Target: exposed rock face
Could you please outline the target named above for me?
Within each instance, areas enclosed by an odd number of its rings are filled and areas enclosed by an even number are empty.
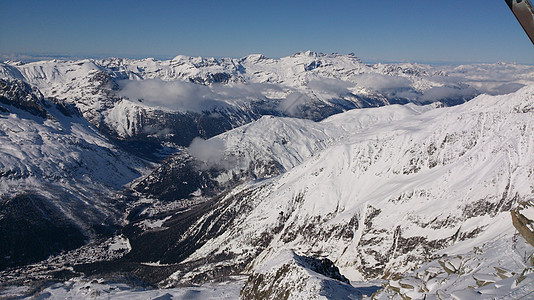
[[[44,118],[47,118],[47,113],[44,107],[44,99],[41,93],[31,88],[30,85],[19,80],[4,80],[0,79],[0,102],[7,105],[11,105],[15,107],[29,112],[34,115]],[[6,112],[10,110],[3,108]]]
[[[534,200],[530,200],[520,204],[517,208],[511,210],[512,221],[515,228],[527,242],[534,246],[534,220],[531,218],[534,217]],[[526,212],[521,212],[524,210]]]

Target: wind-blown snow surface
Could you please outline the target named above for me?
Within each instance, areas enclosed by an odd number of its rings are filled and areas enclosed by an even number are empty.
[[[174,281],[186,282],[209,270],[232,265],[246,265],[245,270],[250,270],[275,256],[280,249],[289,248],[303,255],[327,257],[339,267],[342,274],[352,280],[363,280],[383,277],[390,278],[414,269],[422,263],[447,255],[451,256],[471,253],[474,247],[485,249],[483,245],[513,239],[515,233],[510,214],[511,209],[534,198],[534,117],[534,86],[528,86],[513,94],[501,96],[481,96],[463,105],[447,108],[396,106],[351,111],[334,116],[318,123],[284,118],[268,117],[216,137],[225,144],[225,155],[230,160],[235,156],[244,164],[261,156],[280,165],[283,174],[266,180],[249,182],[238,186],[218,201],[219,205],[201,217],[180,237],[181,242],[189,236],[199,236],[207,228],[218,233],[206,239],[199,249],[185,259],[184,263],[207,259],[208,264],[187,272],[176,272],[167,283]],[[530,264],[526,260],[512,271],[519,274]],[[489,265],[499,267],[504,262],[487,257]],[[532,254],[532,247],[526,245],[525,251]],[[227,257],[219,261],[209,260],[216,257]],[[237,163],[231,173],[239,173]]]
[[[137,299],[159,299],[163,300],[170,299],[180,300],[205,299],[210,299],[233,300],[238,299],[240,290],[243,283],[241,278],[233,282],[217,283],[201,286],[185,288],[167,289],[162,289],[158,290],[141,288],[119,283],[107,283],[102,280],[91,280],[75,278],[66,282],[53,285],[45,289],[38,294],[37,299],[122,299],[126,300]],[[21,294],[21,288],[12,287],[4,291],[0,291],[0,297],[14,298]]]

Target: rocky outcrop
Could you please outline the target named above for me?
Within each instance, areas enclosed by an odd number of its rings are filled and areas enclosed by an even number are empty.
[[[358,299],[367,296],[369,296],[380,287],[370,286],[363,288],[354,288],[344,276],[340,274],[338,268],[329,260],[325,258],[317,258],[301,256],[290,250],[283,250],[252,273],[241,290],[240,299],[254,300],[277,299]]]
[[[527,210],[534,211],[534,200],[530,200],[530,201],[520,204],[518,208],[511,210],[511,214],[512,220],[514,226],[524,239],[534,247],[534,220],[530,219],[522,213],[522,210]],[[530,213],[530,215],[534,215],[534,214]]]
[[[37,90],[32,89],[30,85],[19,80],[4,80],[0,79],[0,103],[13,106],[26,111],[36,116],[43,118],[47,118],[47,112],[44,106],[44,96]]]

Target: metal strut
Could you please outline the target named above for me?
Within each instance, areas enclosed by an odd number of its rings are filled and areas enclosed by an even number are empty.
[[[504,0],[508,5],[512,11],[522,27],[527,34],[533,44],[534,44],[534,11],[531,2],[528,0]]]

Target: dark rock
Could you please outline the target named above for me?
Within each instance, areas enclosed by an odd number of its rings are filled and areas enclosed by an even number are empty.
[[[44,106],[44,98],[40,92],[31,88],[29,84],[18,80],[6,80],[0,79],[0,103],[13,106],[26,111],[36,116],[43,118],[47,118],[47,112]]]

